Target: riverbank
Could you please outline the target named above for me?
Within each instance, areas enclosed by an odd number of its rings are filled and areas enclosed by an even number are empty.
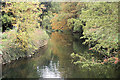
[[[1,52],[2,50],[2,55],[1,55],[2,57],[0,61],[2,64],[10,63],[15,60],[19,60],[17,59],[25,57],[30,57],[35,54],[35,50],[36,51],[40,48],[46,45],[47,45],[49,37],[46,32],[42,30],[38,30],[36,29],[35,31],[28,34],[28,36],[30,37],[26,38],[27,35],[23,36],[23,34],[21,38],[23,42],[24,41],[25,41],[28,43],[24,45],[20,42],[18,42],[20,43],[16,42],[17,37],[16,39],[16,32],[14,30],[6,32],[2,34],[2,47]]]
[[[3,65],[2,72],[2,78],[38,78],[38,79],[42,77],[43,78],[119,78],[120,71],[119,67],[115,67],[118,65],[100,65],[90,66],[90,67],[86,65],[85,67],[82,67],[82,64],[76,65],[75,65],[72,63],[73,59],[71,56],[71,52],[78,53],[82,56],[86,56],[88,60],[90,56],[91,55],[87,55],[90,54],[88,50],[89,50],[88,46],[82,44],[83,40],[80,40],[78,36],[78,34],[73,34],[75,35],[70,34],[55,32],[50,35],[50,39],[48,40],[48,44],[45,46],[39,49],[38,50],[31,58],[22,58],[18,60],[14,61],[13,62],[9,64]]]

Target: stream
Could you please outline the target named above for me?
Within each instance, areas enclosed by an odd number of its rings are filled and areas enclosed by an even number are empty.
[[[86,52],[88,52],[88,46],[82,44],[83,40],[80,40],[79,37],[81,37],[77,34],[67,33],[63,33],[55,32],[50,35],[50,38],[47,45],[40,49],[38,53],[36,54],[31,58],[26,58],[15,61],[14,61],[11,63],[4,65],[3,66],[2,72],[3,78],[120,78],[120,69],[116,68],[118,67],[105,65],[104,66],[99,68],[97,67],[95,67],[90,70],[87,69],[89,68],[82,68],[79,66],[72,63],[71,53],[79,53],[83,54]]]

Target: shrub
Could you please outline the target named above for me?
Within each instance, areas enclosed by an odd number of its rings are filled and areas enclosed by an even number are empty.
[[[118,3],[110,3],[104,2],[101,2],[97,3],[86,3],[86,9],[83,9],[81,13],[80,18],[82,21],[86,21],[86,26],[83,27],[84,32],[83,33],[84,36],[80,38],[87,38],[85,42],[83,43],[87,43],[89,44],[94,43],[95,45],[96,46],[91,46],[91,49],[95,50],[103,54],[107,54],[105,55],[110,56],[110,52],[112,51],[113,52],[117,52],[118,46]]]

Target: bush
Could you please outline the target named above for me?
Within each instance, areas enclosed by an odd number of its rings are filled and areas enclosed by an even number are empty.
[[[39,7],[39,3],[31,2],[26,3],[22,2],[19,3],[15,2],[6,2],[6,3],[5,7],[2,7],[2,11],[6,12],[4,13],[12,12],[15,17],[15,23],[13,23],[11,24],[15,26],[15,29],[8,31],[4,32],[3,35],[2,42],[3,40],[3,48],[2,50],[4,55],[3,55],[5,59],[5,60],[9,61],[10,60],[6,60],[11,58],[11,55],[15,57],[12,57],[15,59],[21,55],[23,54],[24,56],[29,54],[33,53],[34,50],[37,49],[45,43],[46,42],[42,42],[48,39],[48,35],[43,31],[40,28],[40,24],[38,22],[42,19],[40,19],[39,15],[42,14],[42,8],[44,8],[44,6]],[[6,20],[7,22],[10,17],[11,16],[9,16],[7,16],[8,19]],[[5,18],[4,16],[3,20],[3,22]]]
[[[83,33],[84,36],[80,38],[87,38],[85,42],[84,43],[92,44],[93,42],[95,45],[96,46],[91,46],[91,49],[95,50],[103,54],[107,54],[105,55],[110,56],[110,52],[112,51],[113,52],[117,52],[118,46],[118,3],[110,3],[104,2],[101,2],[97,3],[86,3],[86,9],[83,9],[79,18],[83,21],[86,21],[86,26],[83,27],[84,32]]]
[[[22,40],[25,40],[21,43],[19,42],[18,44],[17,39],[17,35],[16,37],[17,32],[15,30],[11,30],[11,31],[6,32],[2,34],[2,46],[1,44],[2,48],[2,51],[4,55],[3,54],[3,59],[4,61],[2,62],[6,62],[9,61],[14,60],[20,57],[24,57],[35,53],[33,52],[38,49],[40,47],[45,45],[47,40],[48,40],[49,37],[48,36],[46,32],[41,30],[35,30],[35,32],[31,32],[29,35],[29,39],[26,39],[26,35],[24,33],[20,33],[22,34],[21,36]]]

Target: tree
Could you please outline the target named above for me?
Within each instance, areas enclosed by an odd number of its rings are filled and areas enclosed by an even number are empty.
[[[60,29],[64,30],[69,29],[71,30],[70,25],[67,25],[68,21],[67,23],[68,19],[74,18],[78,18],[79,14],[80,16],[81,8],[82,8],[84,4],[82,3],[74,2],[76,3],[65,2],[60,4],[61,9],[59,13],[55,13],[54,15],[55,15],[51,21],[52,23],[52,28],[55,29]]]
[[[8,23],[4,21],[6,21],[10,22],[12,26],[15,26],[16,30],[16,32],[14,36],[15,40],[14,38],[16,44],[19,44],[19,47],[23,48],[23,50],[27,50],[29,46],[29,42],[31,41],[30,34],[34,33],[36,29],[40,29],[40,24],[37,22],[41,21],[40,17],[38,16],[43,13],[42,10],[44,7],[45,6],[41,6],[40,3],[32,2],[17,2],[19,3],[15,2],[6,2],[4,6],[2,8],[2,12],[4,12],[2,20],[5,23],[3,24],[8,24]],[[14,23],[13,20],[9,20],[12,18],[14,19]],[[9,26],[10,25],[6,26],[9,27]],[[7,15],[7,20],[6,18]]]
[[[90,48],[108,56],[109,56],[113,55],[109,53],[114,52],[116,53],[118,48],[118,3],[110,3],[104,2],[100,2],[98,3],[86,3],[86,8],[82,10],[81,14],[79,18],[83,21],[86,21],[86,26],[83,27],[83,34],[84,36],[80,38],[87,38],[85,42],[83,43],[93,44],[95,45],[90,47]]]

